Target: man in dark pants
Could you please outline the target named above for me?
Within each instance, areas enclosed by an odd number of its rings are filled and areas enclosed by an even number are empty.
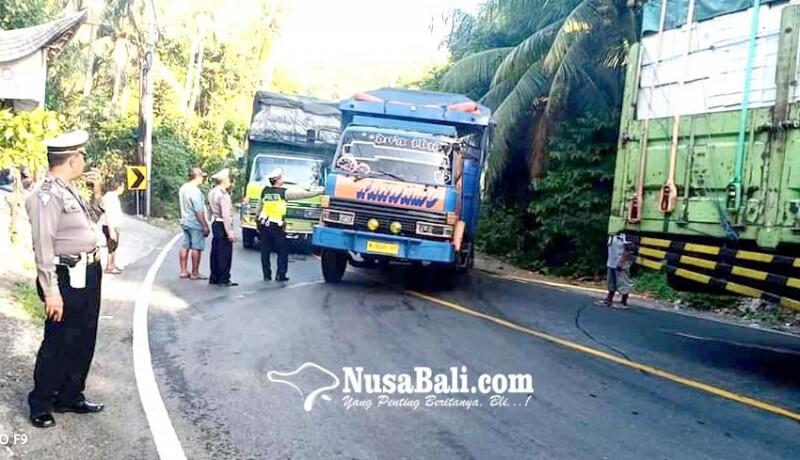
[[[49,171],[45,179],[26,199],[26,209],[30,217],[37,274],[37,291],[45,305],[46,319],[44,337],[37,357],[34,375],[34,388],[29,395],[31,424],[42,429],[56,424],[51,411],[61,412],[94,413],[103,410],[103,405],[88,402],[82,394],[94,354],[101,297],[101,269],[95,224],[103,211],[101,205],[101,177],[96,169],[83,174],[85,165],[83,146],[89,138],[85,131],[77,131],[46,141]],[[86,182],[93,188],[93,199],[91,204],[85,202],[72,183],[83,175]]]
[[[233,243],[236,239],[233,227],[232,204],[229,192],[231,185],[230,168],[225,168],[212,176],[216,186],[209,192],[208,199],[212,222],[212,246],[210,258],[210,266],[211,274],[209,280],[210,284],[232,287],[239,284],[231,281],[231,270]]]
[[[269,184],[262,192],[261,198],[262,202],[262,208],[259,218],[259,236],[261,247],[261,260],[263,276],[265,281],[271,280],[271,269],[270,256],[271,252],[277,252],[277,267],[276,280],[280,282],[290,281],[287,276],[288,266],[288,244],[285,234],[285,218],[287,210],[287,200],[296,200],[308,198],[320,195],[323,191],[289,191],[284,188],[282,168],[277,168],[267,175]]]

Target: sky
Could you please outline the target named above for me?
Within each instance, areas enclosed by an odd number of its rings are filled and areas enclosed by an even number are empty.
[[[287,13],[281,22],[279,37],[274,45],[267,73],[272,73],[272,90],[285,90],[280,83],[290,81],[297,92],[328,98],[340,98],[349,96],[356,92],[418,79],[433,68],[446,62],[447,53],[443,43],[450,26],[446,20],[448,13],[455,7],[471,12],[476,11],[481,0],[292,0],[288,2]]]

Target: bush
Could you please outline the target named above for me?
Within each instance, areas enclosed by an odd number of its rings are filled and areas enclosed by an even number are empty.
[[[30,112],[13,113],[9,110],[0,110],[0,169],[26,167],[33,171],[37,171],[46,168],[46,148],[41,141],[59,133],[59,120],[55,113],[41,109],[37,109]]]
[[[185,182],[188,170],[197,164],[197,156],[188,139],[175,125],[163,121],[155,127],[153,134],[153,150],[151,178],[151,213],[154,217],[175,218],[178,214],[178,189]],[[91,135],[87,150],[87,158],[99,168],[107,179],[124,174],[124,166],[140,164],[138,157],[138,121],[135,117],[109,118],[98,117],[91,120]],[[134,212],[136,207],[135,202],[137,194],[128,192],[123,197],[124,208],[129,212]]]
[[[727,308],[736,306],[741,300],[740,297],[712,294],[678,291],[669,286],[665,273],[645,269],[641,269],[635,277],[634,291],[661,300],[672,302],[680,301],[684,305],[701,310],[710,310],[718,308]]]
[[[28,315],[35,324],[40,325],[44,324],[45,317],[45,313],[43,304],[39,298],[35,287],[29,283],[16,283],[11,294],[13,299],[20,304],[22,308]]]
[[[178,190],[187,179],[188,170],[197,164],[197,157],[188,140],[180,136],[175,127],[168,124],[162,124],[155,129],[153,137],[153,160],[151,176],[151,212],[155,217],[175,218],[179,216]]]
[[[518,203],[491,202],[486,204],[479,231],[477,247],[487,253],[506,257],[521,266],[560,275],[588,275],[599,276],[605,271],[607,223],[611,197],[617,133],[616,119],[604,120],[586,118],[562,125],[558,135],[553,137],[550,145],[549,162],[546,176],[532,184],[528,195]]]

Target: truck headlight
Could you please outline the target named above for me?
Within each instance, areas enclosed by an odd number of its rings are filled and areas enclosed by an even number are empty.
[[[321,214],[321,210],[318,208],[308,208],[304,210],[304,218],[309,219],[317,220],[319,219]]]
[[[402,231],[402,224],[396,221],[391,223],[389,227],[390,231],[394,234],[400,234]]]
[[[372,218],[368,220],[367,224],[367,228],[371,231],[376,231],[380,226],[380,224],[378,220],[374,218]]]
[[[323,209],[321,214],[322,216],[322,220],[326,222],[348,225],[352,226],[354,224],[355,216],[353,212],[340,211],[331,209]]]
[[[424,222],[417,222],[416,229],[416,233],[420,235],[438,237],[447,238],[451,238],[453,234],[453,226],[449,225],[440,224]]]

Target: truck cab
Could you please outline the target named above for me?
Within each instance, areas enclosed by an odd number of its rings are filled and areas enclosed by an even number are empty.
[[[322,269],[326,282],[339,282],[348,264],[371,267],[393,263],[442,269],[451,274],[471,267],[480,205],[480,179],[487,154],[491,128],[490,110],[461,95],[387,88],[357,95],[341,104],[342,118],[342,133],[325,185],[320,223],[314,227],[313,245],[321,250]]]
[[[336,148],[339,133],[340,113],[335,104],[314,98],[263,92],[258,92],[255,97],[253,115],[248,140],[247,163],[246,170],[248,179],[241,210],[242,241],[246,248],[256,247],[258,235],[258,216],[262,209],[261,193],[268,184],[266,177],[272,170],[282,167],[287,190],[294,189],[311,190],[323,187],[328,168]],[[286,237],[294,242],[295,250],[309,251],[313,227],[320,217],[320,197],[289,201],[286,219]]]

